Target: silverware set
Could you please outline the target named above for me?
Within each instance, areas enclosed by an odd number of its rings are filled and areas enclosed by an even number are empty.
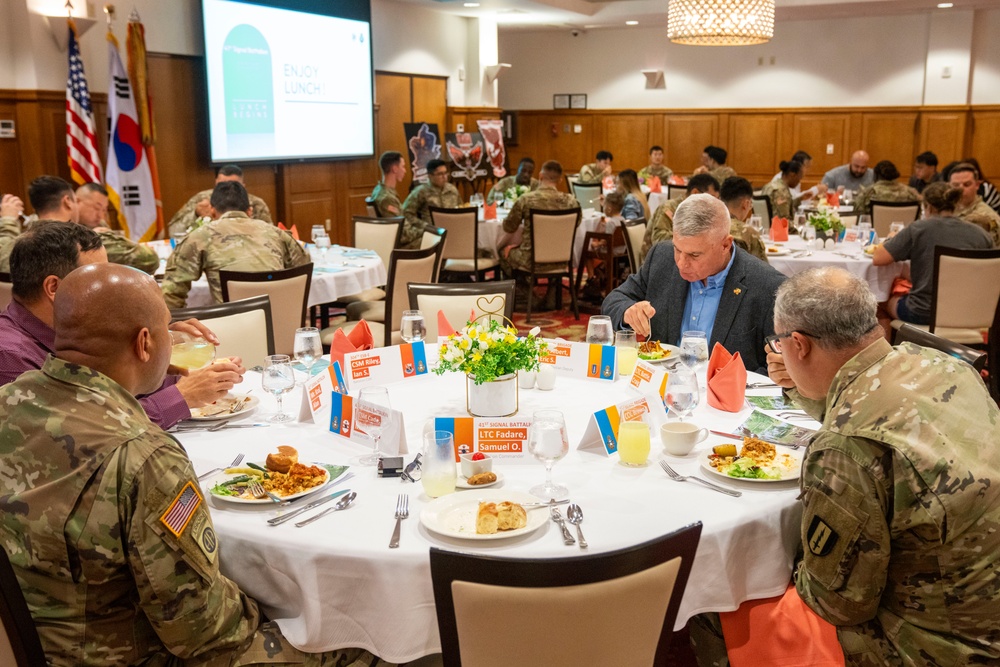
[[[322,497],[274,518],[267,520],[267,525],[274,526],[280,525],[306,512],[343,496],[350,495],[352,498],[339,508],[335,506],[336,509],[345,509],[353,503],[357,494],[349,489],[337,491]],[[330,486],[339,484],[353,477],[355,473],[348,473],[333,481]],[[325,511],[309,519],[295,524],[297,527],[301,527],[319,518],[328,512]],[[294,501],[280,500],[282,505],[293,502]]]
[[[218,467],[198,476],[197,480],[201,481],[226,469],[227,468]],[[231,464],[226,467],[231,468],[239,466],[242,462],[245,454],[241,453],[236,456]]]
[[[408,500],[408,495],[402,492],[398,497],[394,516],[396,520],[395,527],[389,544],[389,548],[398,548],[399,544],[401,525],[401,521],[409,517]]]
[[[270,424],[263,422],[258,422],[242,423],[232,424],[230,419],[225,419],[208,425],[203,425],[198,422],[191,422],[178,424],[168,430],[169,433],[180,433],[198,431],[213,432],[233,428],[241,428],[264,427],[270,426]]]
[[[577,542],[566,526],[566,523],[558,508],[552,507],[550,510],[550,517],[561,529],[563,540],[566,545],[573,545]]]
[[[567,520],[576,527],[577,535],[580,548],[585,549],[589,546],[585,539],[580,526],[583,520],[583,513],[581,508],[575,503],[571,503],[567,509]]]
[[[759,382],[746,382],[746,389],[776,388],[780,386],[775,383],[767,381],[761,381]]]
[[[738,491],[733,490],[717,485],[702,478],[694,476],[684,476],[679,474],[671,467],[665,461],[661,460],[660,465],[670,478],[679,482],[697,482],[704,486],[720,493],[734,497],[741,497],[742,493]]]

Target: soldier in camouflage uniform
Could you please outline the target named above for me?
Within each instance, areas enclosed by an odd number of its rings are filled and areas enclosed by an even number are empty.
[[[378,216],[383,217],[393,217],[402,215],[402,206],[395,188],[406,175],[406,163],[403,155],[395,151],[387,151],[380,156],[379,164],[383,174],[382,182],[376,185],[371,196]]]
[[[758,233],[752,228],[745,224],[753,212],[753,188],[749,181],[741,177],[735,176],[724,181],[720,190],[720,199],[727,207],[730,213],[731,219],[730,233],[733,237],[736,244],[752,255],[767,263],[765,247]]]
[[[673,216],[678,206],[688,195],[705,193],[718,196],[720,182],[709,174],[699,174],[692,177],[689,181],[684,195],[667,201],[657,208],[647,225],[640,255],[640,265],[654,244],[673,239]]]
[[[448,169],[445,161],[434,159],[427,163],[428,182],[416,187],[406,199],[403,205],[404,225],[400,245],[403,249],[419,249],[425,226],[432,223],[429,207],[456,208],[462,206],[462,199],[456,187],[448,181]]]
[[[274,624],[264,623],[256,602],[219,571],[220,544],[190,461],[179,443],[149,421],[135,396],[157,388],[168,366],[171,346],[167,325],[170,319],[153,278],[120,266],[105,264],[76,269],[62,281],[54,302],[56,350],[39,371],[30,371],[0,390],[0,461],[4,470],[18,472],[0,477],[0,539],[14,567],[49,663],[58,666],[150,665],[347,664],[373,664],[374,657],[358,648],[319,655],[306,655],[288,644]]]
[[[725,164],[728,156],[726,149],[711,145],[704,148],[701,158],[702,165],[694,171],[694,175],[706,173],[711,175],[720,184],[730,177],[737,175],[735,169]]]
[[[199,192],[193,196],[177,211],[168,224],[168,231],[171,236],[181,236],[197,227],[200,220],[211,216],[210,205],[210,198],[214,190],[210,189]],[[267,203],[260,198],[252,194],[248,194],[252,210],[250,217],[274,225]],[[225,165],[218,170],[215,184],[230,181],[236,181],[243,185],[243,172],[237,165]]]
[[[979,173],[974,166],[968,163],[961,163],[950,170],[949,182],[951,186],[963,190],[963,195],[955,209],[955,216],[979,226],[989,233],[993,241],[994,248],[1000,248],[1000,218],[994,210],[988,206],[978,194],[977,190],[979,186]]]
[[[892,162],[885,160],[878,163],[874,169],[875,181],[872,185],[863,187],[859,193],[855,202],[855,210],[861,214],[871,214],[871,201],[886,202],[919,202],[919,195],[916,190],[897,181],[900,176],[898,170]]]
[[[780,177],[767,183],[761,190],[761,194],[769,198],[771,205],[771,216],[792,220],[802,201],[807,195],[801,195],[797,197],[792,194],[792,189],[798,187],[804,174],[804,166],[798,160],[780,161]]]
[[[673,171],[663,164],[664,151],[661,146],[655,145],[650,148],[649,153],[651,163],[638,172],[638,177],[645,181],[654,176],[659,178],[661,183],[666,185],[669,178],[673,175]]]
[[[21,229],[19,220],[24,208],[23,204],[19,198],[10,194],[5,194],[0,201],[0,271],[9,273],[9,255],[14,242],[21,233]]]
[[[192,283],[205,272],[213,299],[217,303],[223,302],[218,271],[223,270],[246,271],[262,271],[286,269],[309,263],[309,258],[305,251],[289,233],[264,222],[248,217],[249,204],[246,191],[240,183],[224,182],[216,186],[211,199],[212,206],[221,217],[187,235],[176,247],[167,264],[161,290],[169,308],[183,308]]]
[[[155,251],[148,247],[137,243],[115,233],[107,227],[108,193],[104,187],[95,183],[88,183],[78,188],[76,194],[79,207],[78,223],[94,230],[101,237],[103,245],[107,252],[109,262],[133,267],[152,275],[159,267],[160,260]]]
[[[509,175],[496,182],[487,195],[485,203],[490,204],[494,203],[498,194],[505,194],[509,189],[519,185],[529,188],[529,191],[536,191],[539,185],[539,181],[533,177],[535,167],[535,163],[533,159],[529,157],[525,157],[520,160],[517,173],[513,175]]]
[[[595,162],[582,166],[578,176],[577,182],[582,184],[601,183],[605,177],[612,175],[612,166],[613,156],[609,151],[601,150],[596,155]]]

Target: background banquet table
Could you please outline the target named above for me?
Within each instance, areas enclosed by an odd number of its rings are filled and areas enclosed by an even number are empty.
[[[812,268],[827,266],[836,266],[844,269],[866,281],[879,302],[887,301],[890,295],[893,280],[908,271],[908,262],[897,262],[883,266],[875,266],[869,256],[863,254],[857,244],[837,244],[834,250],[813,250],[810,256],[796,256],[797,252],[805,249],[805,241],[794,235],[785,243],[779,247],[789,250],[790,254],[779,256],[768,254],[768,261],[775,269],[788,277]],[[765,239],[765,245],[770,248],[775,246]]]
[[[490,253],[493,257],[497,257],[499,249],[511,245],[519,245],[521,241],[523,232],[523,226],[512,233],[505,232],[502,227],[506,212],[502,215],[498,214],[498,220],[481,220],[479,224],[479,248]],[[573,244],[574,265],[578,265],[580,260],[585,236],[587,232],[595,231],[602,218],[601,212],[594,209],[583,209],[580,224],[577,229]]]
[[[281,512],[268,506],[240,506],[213,498],[208,501],[221,543],[221,570],[258,601],[294,645],[309,652],[352,646],[364,647],[390,661],[404,661],[440,651],[428,558],[429,546],[498,556],[542,558],[579,555],[582,549],[564,546],[558,528],[550,522],[531,534],[489,542],[450,539],[429,531],[420,524],[419,514],[429,501],[420,485],[376,477],[375,468],[356,465],[368,448],[328,432],[323,424],[295,423],[289,425],[178,434],[199,473],[229,462],[240,451],[251,461],[261,461],[281,443],[297,446],[302,460],[350,465],[356,476],[341,486],[359,492],[355,506],[299,529],[290,523],[270,528],[264,521]],[[623,382],[607,383],[559,377],[555,391],[522,390],[519,415],[529,418],[533,410],[549,407],[565,412],[571,447],[569,455],[555,466],[554,478],[569,487],[572,500],[579,503],[587,514],[583,525],[591,554],[637,544],[700,520],[705,529],[677,621],[678,628],[699,612],[732,610],[745,600],[772,597],[786,590],[797,546],[801,513],[795,481],[763,484],[724,480],[720,483],[743,490],[742,498],[732,498],[695,485],[671,481],[655,463],[662,453],[655,433],[649,466],[626,469],[613,458],[576,449],[592,412],[636,395]],[[464,416],[465,400],[462,376],[430,376],[389,385],[391,401],[404,415],[411,459],[431,416]],[[504,479],[495,488],[522,492],[543,480],[543,466],[532,460],[525,464],[496,464]],[[730,415],[707,406],[703,400],[694,417],[700,424],[731,432],[750,411]],[[712,445],[725,440],[712,435],[687,457],[664,456],[683,474],[709,475],[698,468]],[[400,549],[387,549],[398,493],[409,493],[411,517],[403,522]],[[260,420],[275,409],[273,399],[266,395],[251,420]],[[260,375],[249,371],[242,386],[260,395]],[[299,389],[286,396],[286,410],[299,407]],[[474,499],[476,490],[460,491]]]

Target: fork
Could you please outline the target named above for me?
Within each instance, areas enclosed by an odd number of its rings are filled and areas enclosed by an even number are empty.
[[[258,481],[253,481],[248,485],[248,489],[255,498],[260,499],[268,498],[276,503],[281,503],[282,499],[264,489],[263,485]]]
[[[774,388],[780,386],[775,383],[767,381],[759,381],[757,382],[746,382],[746,389]]]
[[[398,497],[394,516],[396,521],[395,527],[389,544],[389,548],[398,548],[399,544],[401,525],[401,521],[409,517],[408,502],[408,495],[400,493]]]
[[[731,490],[714,484],[702,478],[694,476],[685,476],[681,475],[668,465],[665,461],[661,460],[660,465],[672,480],[683,482],[690,481],[698,482],[711,489],[724,494],[735,497],[739,497],[743,494],[738,491]]]
[[[201,481],[210,476],[222,471],[226,468],[219,467],[202,474],[198,476],[198,480]],[[234,459],[232,463],[227,467],[231,468],[239,466],[242,462],[244,458],[244,454],[240,453]]]

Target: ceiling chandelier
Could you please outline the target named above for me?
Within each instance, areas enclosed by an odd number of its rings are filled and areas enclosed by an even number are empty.
[[[716,46],[732,46],[762,44],[768,42],[774,35],[774,0],[669,0],[668,15],[668,38],[675,43],[689,45]]]

